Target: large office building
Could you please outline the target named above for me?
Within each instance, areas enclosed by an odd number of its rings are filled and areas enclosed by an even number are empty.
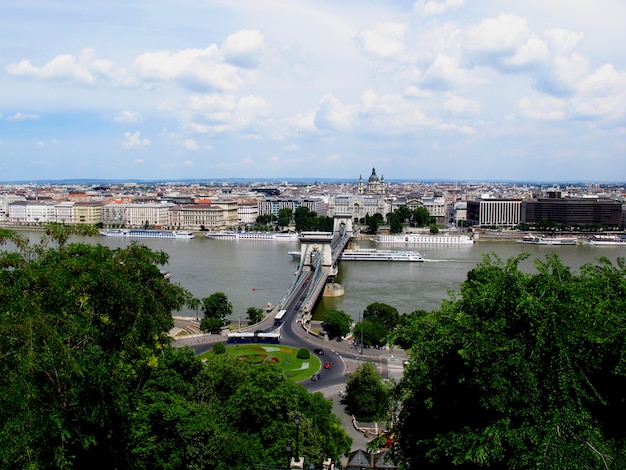
[[[571,198],[549,197],[528,200],[524,202],[522,213],[523,221],[527,223],[542,221],[549,221],[563,224],[569,227],[591,225],[601,225],[609,227],[619,227],[622,223],[622,205],[619,201],[595,198]]]
[[[467,201],[467,220],[469,224],[485,227],[516,227],[522,220],[522,199],[482,199],[477,201]]]

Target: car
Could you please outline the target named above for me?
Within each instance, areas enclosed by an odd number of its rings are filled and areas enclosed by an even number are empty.
[[[326,369],[330,369],[332,364],[330,361],[326,361],[324,364],[324,368]]]
[[[318,355],[324,355],[324,353],[323,349],[319,348],[315,348],[317,349],[314,349],[314,352]]]
[[[321,374],[317,373],[311,376],[311,381],[317,381],[321,380],[322,377]]]

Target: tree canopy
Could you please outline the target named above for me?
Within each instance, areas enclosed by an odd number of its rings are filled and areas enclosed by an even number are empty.
[[[351,317],[343,311],[331,310],[326,310],[322,316],[322,327],[328,334],[330,338],[336,337],[340,338],[347,335],[350,331],[352,323]]]
[[[232,304],[224,293],[220,292],[216,292],[208,297],[202,299],[201,303],[204,314],[204,318],[201,322],[200,327],[203,331],[218,332],[226,323],[226,318],[232,314]]]
[[[319,463],[323,455],[335,458],[350,451],[350,440],[332,412],[332,402],[290,381],[280,369],[272,364],[245,364],[221,354],[210,354],[205,363],[189,348],[173,348],[167,334],[172,325],[172,312],[186,305],[194,310],[199,303],[189,292],[166,280],[159,267],[167,262],[167,255],[135,243],[123,248],[111,249],[98,245],[65,243],[46,235],[40,244],[31,245],[24,237],[0,229],[0,243],[13,242],[16,250],[0,252],[0,467],[10,469],[63,468],[184,468],[243,469],[260,465],[278,465],[284,462],[286,441],[293,438],[293,416],[300,414],[301,454],[310,462]]]
[[[416,468],[428,464],[442,468],[458,465],[515,468],[624,468],[626,464],[626,403],[623,398],[626,381],[626,335],[626,266],[622,257],[615,266],[606,259],[584,266],[576,274],[564,266],[555,254],[535,262],[536,274],[525,273],[518,267],[528,256],[522,255],[505,262],[486,256],[480,265],[470,272],[459,293],[443,303],[440,311],[415,313],[398,327],[401,340],[411,344],[412,359],[396,391],[401,402],[401,409],[394,431],[395,441],[393,449],[398,460],[408,468]]]
[[[146,374],[158,360],[159,352],[170,342],[167,333],[172,324],[172,311],[195,303],[189,293],[165,279],[158,266],[167,263],[167,255],[134,243],[125,248],[111,249],[99,245],[73,244],[65,245],[63,239],[57,240],[59,247],[49,248],[50,238],[44,237],[40,243],[32,246],[13,232],[1,231],[0,242],[13,241],[17,251],[0,252],[0,358],[0,418],[3,428],[0,434],[0,461],[3,468],[66,467],[81,461],[97,460],[103,453],[116,459],[120,448],[130,392],[143,384]]]
[[[387,386],[383,382],[376,369],[375,365],[371,362],[363,362],[350,377],[346,385],[346,403],[351,414],[355,415],[359,420],[366,421],[371,421],[385,418],[389,410],[389,391]]]

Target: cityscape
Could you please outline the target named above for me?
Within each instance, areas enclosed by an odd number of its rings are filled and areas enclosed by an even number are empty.
[[[249,181],[166,182],[77,183],[15,184],[0,184],[0,223],[18,226],[31,226],[51,222],[66,224],[82,223],[111,228],[136,228],[181,229],[197,231],[246,230],[255,225],[259,216],[278,216],[281,209],[295,210],[299,207],[305,207],[319,216],[351,215],[355,224],[364,224],[367,217],[379,214],[384,217],[403,205],[413,210],[421,207],[427,209],[433,223],[445,230],[472,227],[507,229],[523,227],[542,222],[552,222],[567,230],[623,230],[626,199],[626,184],[561,184],[477,182],[389,182],[373,167],[371,172],[361,174],[356,181],[336,182],[288,182],[273,183]]]

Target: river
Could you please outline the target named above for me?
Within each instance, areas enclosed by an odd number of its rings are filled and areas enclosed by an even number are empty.
[[[368,304],[382,302],[397,308],[400,313],[408,313],[418,309],[437,310],[450,291],[458,291],[468,272],[481,261],[483,253],[492,253],[504,260],[524,252],[530,253],[532,257],[521,266],[523,270],[533,272],[532,259],[544,259],[547,254],[557,253],[564,264],[576,270],[586,263],[594,262],[596,258],[603,256],[614,262],[619,257],[626,257],[626,249],[622,247],[521,245],[510,241],[494,242],[481,241],[473,245],[459,246],[416,245],[410,248],[423,254],[427,260],[422,263],[344,261],[340,265],[338,280],[345,289],[345,296],[322,300],[317,311],[331,308],[345,311],[356,320]],[[233,305],[233,320],[246,317],[246,310],[251,306],[265,308],[268,302],[276,305],[290,286],[297,263],[288,255],[288,251],[299,249],[299,242],[235,241],[208,239],[198,235],[194,240],[161,240],[143,239],[138,241],[155,250],[161,250],[169,254],[169,263],[164,269],[172,274],[172,281],[191,291],[194,296],[202,298],[217,292],[225,293]],[[101,244],[113,248],[125,246],[131,242],[127,239],[101,236],[92,238],[73,237],[69,241]],[[360,241],[359,246],[363,248],[375,247],[370,241]],[[384,245],[384,249],[405,249],[396,245]],[[31,238],[40,236],[35,232],[26,232]],[[196,312],[179,312],[194,317]]]

